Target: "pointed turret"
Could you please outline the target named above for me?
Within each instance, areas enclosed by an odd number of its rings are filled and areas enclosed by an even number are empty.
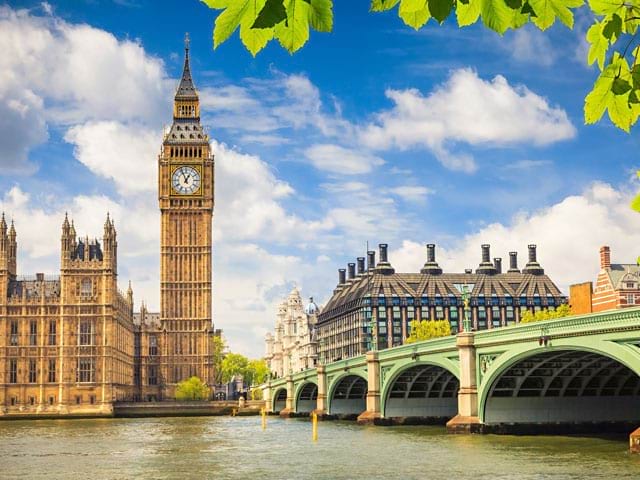
[[[1,235],[5,236],[7,233],[7,225],[4,212],[3,211],[0,220],[0,235]]]
[[[130,305],[133,306],[133,292],[132,287],[130,279],[128,283],[127,296],[127,300]]]
[[[7,258],[8,260],[8,270],[10,275],[16,275],[17,271],[17,248],[16,233],[13,218],[9,229],[8,240]]]
[[[63,265],[66,260],[71,260],[72,251],[76,249],[72,247],[73,241],[75,237],[75,230],[71,233],[72,228],[69,223],[68,214],[65,212],[64,220],[62,225],[61,244],[61,258]]]
[[[183,70],[181,80],[177,89],[175,97],[175,100],[197,100],[198,98],[197,92],[193,81],[190,69],[190,62],[189,51],[190,45],[189,34],[185,33],[185,56]]]

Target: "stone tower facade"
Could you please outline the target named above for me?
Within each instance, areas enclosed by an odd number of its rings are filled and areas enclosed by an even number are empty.
[[[269,367],[270,372],[273,377],[280,377],[314,367],[317,362],[317,349],[316,330],[317,318],[320,310],[311,297],[307,306],[303,308],[303,303],[298,289],[294,288],[285,301],[280,304],[277,315],[274,333],[269,332],[266,336],[266,352],[265,359]]]
[[[172,126],[165,135],[158,161],[158,190],[161,215],[160,322],[164,334],[160,364],[160,379],[166,397],[172,397],[175,384],[194,375],[211,385],[213,380],[211,349],[212,323],[212,219],[214,203],[214,160],[209,143],[209,138],[201,126],[199,97],[191,77],[188,39],[186,41],[183,74],[174,99]]]
[[[111,415],[115,401],[135,399],[136,395],[133,364],[134,352],[133,294],[130,286],[126,294],[117,290],[117,234],[113,223],[107,216],[102,239],[77,238],[74,225],[66,216],[62,225],[60,274],[55,276],[36,275],[19,277],[16,271],[17,243],[13,222],[8,230],[3,214],[0,220],[0,416],[59,415]]]

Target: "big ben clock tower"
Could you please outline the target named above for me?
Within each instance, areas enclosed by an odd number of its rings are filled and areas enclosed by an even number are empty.
[[[213,333],[212,316],[212,221],[214,202],[214,160],[207,135],[200,124],[200,108],[198,95],[191,76],[189,57],[189,41],[187,36],[185,42],[185,58],[182,76],[174,98],[172,127],[164,136],[158,167],[159,206],[161,213],[161,264],[160,319],[163,332],[160,377],[165,397],[173,397],[175,384],[194,375],[211,385],[213,379],[210,337]]]

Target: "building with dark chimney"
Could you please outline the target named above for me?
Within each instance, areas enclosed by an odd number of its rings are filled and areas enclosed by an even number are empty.
[[[489,245],[481,245],[481,261],[475,272],[470,269],[462,273],[444,273],[436,260],[435,244],[428,244],[426,261],[419,273],[396,273],[388,258],[387,244],[379,244],[379,262],[376,262],[374,251],[368,251],[367,263],[363,256],[338,271],[338,284],[318,318],[319,363],[324,364],[362,354],[374,347],[382,349],[402,344],[410,334],[411,322],[415,320],[448,320],[453,334],[462,330],[463,309],[462,294],[466,289],[470,294],[471,319],[473,328],[477,330],[497,328],[518,323],[522,312],[553,308],[567,302],[566,298],[544,271],[537,259],[536,245],[529,245],[527,264],[519,270],[517,252],[509,252],[509,268],[503,272],[502,258],[491,258]],[[376,322],[377,345],[372,344],[372,317]]]
[[[600,271],[597,277],[595,286],[590,282],[570,286],[570,301],[573,312],[579,314],[603,311],[636,306],[640,306],[640,266],[636,263],[622,264],[611,263],[611,252],[609,246],[601,246],[600,251]]]

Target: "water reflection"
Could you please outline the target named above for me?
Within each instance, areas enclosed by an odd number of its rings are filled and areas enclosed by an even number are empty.
[[[311,442],[311,427],[308,420],[282,420],[270,417],[266,431],[262,431],[259,417],[203,417],[193,418],[134,419],[0,422],[0,478],[40,479],[71,479],[89,477],[93,479],[188,479],[192,478],[339,479],[483,479],[640,479],[640,457],[628,455],[626,439],[566,437],[533,437],[448,435],[440,427],[362,427],[346,422],[320,422],[318,443]]]

